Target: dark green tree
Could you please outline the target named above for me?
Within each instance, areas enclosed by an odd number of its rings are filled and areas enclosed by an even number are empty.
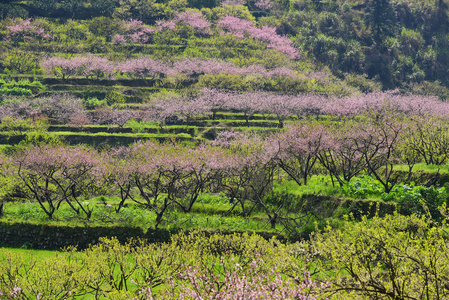
[[[386,36],[391,36],[394,31],[395,20],[395,16],[394,9],[390,1],[391,0],[368,0],[367,5],[366,12],[367,24],[372,27],[373,37],[376,43],[380,43],[382,39]]]
[[[433,29],[434,31],[444,33],[442,32],[447,32],[448,26],[449,25],[448,14],[449,5],[446,0],[436,0],[436,4],[434,16],[433,21],[434,21],[433,25]]]

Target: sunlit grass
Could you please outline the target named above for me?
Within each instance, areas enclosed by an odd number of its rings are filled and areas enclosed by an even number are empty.
[[[28,257],[29,258],[31,254],[34,258],[38,260],[53,256],[54,255],[61,252],[62,251],[50,250],[38,250],[32,249],[18,248],[0,247],[0,256],[7,252],[10,252],[15,254],[16,255],[21,255],[26,258]]]
[[[43,224],[63,226],[124,226],[139,227],[145,230],[155,225],[156,216],[154,212],[142,206],[132,202],[128,202],[117,214],[115,208],[120,200],[116,197],[100,197],[88,200],[83,203],[93,209],[92,217],[88,220],[83,213],[77,214],[65,203],[54,213],[53,220],[49,220],[48,218],[37,202],[27,202],[23,203],[15,202],[6,203],[4,209],[5,216],[1,220],[2,222],[13,223],[20,223]],[[203,195],[193,206],[192,212],[185,213],[177,210],[168,211],[165,215],[165,221],[158,227],[169,229],[190,229],[225,230],[247,230],[251,231],[264,230],[269,230],[266,226],[266,217],[262,214],[255,213],[249,218],[240,216],[241,208],[237,206],[231,211],[233,205],[228,202],[227,198],[221,195],[213,196],[207,195]],[[110,204],[112,208],[105,207],[105,203]]]
[[[428,165],[424,163],[417,163],[419,164],[415,164],[412,170],[412,172],[416,172],[418,171],[430,173],[435,173],[437,172],[442,173],[449,173],[449,167],[446,165]],[[404,171],[409,171],[409,167],[406,165],[395,165],[393,170]]]
[[[279,192],[284,191],[299,196],[311,194],[320,195],[327,195],[331,196],[336,195],[340,195],[340,189],[337,182],[332,183],[330,176],[318,175],[314,175],[308,179],[307,185],[298,185],[294,180],[282,181],[279,183],[275,183],[274,190]]]

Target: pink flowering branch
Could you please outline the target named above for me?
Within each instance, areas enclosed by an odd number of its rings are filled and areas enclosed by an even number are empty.
[[[248,37],[268,43],[268,48],[272,48],[284,53],[288,55],[292,59],[299,58],[300,55],[298,50],[294,46],[292,41],[288,37],[277,35],[275,27],[263,26],[260,28],[254,26],[253,22],[235,17],[227,15],[220,20],[217,24],[217,26],[223,29],[230,34],[240,38]]]
[[[122,35],[118,34],[114,35],[113,40],[113,44],[123,44],[129,42],[129,43],[142,44],[148,43],[152,35],[157,30],[153,28],[145,26],[142,21],[133,19],[131,19],[125,22],[125,33]]]
[[[12,40],[17,43],[18,42],[23,42],[30,39],[35,38],[39,40],[49,39],[52,38],[51,34],[45,32],[43,28],[36,26],[31,23],[31,19],[24,20],[18,19],[13,19],[13,23],[16,25],[9,26],[5,26],[8,31],[8,35],[6,37],[7,40]]]
[[[244,267],[232,256],[226,255],[219,258],[219,262],[207,262],[197,266],[184,265],[183,269],[171,282],[171,289],[164,293],[158,296],[158,299],[173,299],[188,300],[199,299],[210,300],[214,299],[219,300],[238,300],[242,299],[255,300],[260,299],[289,300],[298,299],[311,300],[318,299],[313,294],[329,286],[326,284],[318,284],[310,277],[310,273],[305,271],[303,275],[294,279],[284,278],[276,266],[269,269],[265,267],[265,263],[261,258],[257,257],[249,264]],[[153,295],[150,289],[143,288],[141,292],[146,293],[147,299],[153,299]]]

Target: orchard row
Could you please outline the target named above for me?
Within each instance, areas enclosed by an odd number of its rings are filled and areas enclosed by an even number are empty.
[[[108,108],[105,101],[82,100],[67,94],[55,94],[50,96],[34,98],[14,98],[6,99],[0,103],[0,121],[6,117],[26,119],[41,117],[49,119],[56,123],[82,125],[90,124],[113,125],[123,126],[127,122],[132,119],[139,121],[152,121],[164,125],[177,120],[188,122],[200,118],[209,117],[215,120],[216,112],[229,111],[243,114],[247,123],[256,114],[274,117],[279,121],[279,127],[283,127],[285,121],[292,117],[301,119],[313,116],[317,117],[328,115],[338,118],[354,117],[372,112],[377,113],[390,109],[407,116],[436,116],[446,118],[449,114],[449,105],[445,102],[441,102],[435,97],[429,97],[414,95],[404,95],[394,92],[373,93],[349,97],[331,98],[315,95],[282,95],[260,91],[239,93],[213,89],[202,89],[198,93],[189,95],[180,95],[172,93],[161,93],[153,97],[149,103],[136,106],[132,109]],[[91,107],[87,110],[86,105]]]
[[[38,202],[50,219],[63,202],[69,205],[76,213],[90,218],[94,208],[83,201],[97,195],[108,195],[119,196],[121,200],[115,209],[118,213],[127,201],[135,201],[155,213],[156,227],[173,208],[190,213],[201,192],[225,193],[236,208],[240,207],[243,215],[249,216],[257,210],[265,214],[274,229],[277,223],[287,228],[294,228],[298,217],[294,197],[276,193],[273,188],[275,178],[287,176],[304,186],[312,174],[330,174],[334,183],[342,186],[355,176],[367,171],[381,183],[385,193],[389,193],[398,182],[392,167],[397,164],[408,164],[410,173],[415,163],[424,161],[428,164],[444,164],[449,156],[449,123],[446,119],[416,116],[412,118],[393,112],[388,107],[382,111],[368,114],[360,118],[327,124],[310,121],[289,125],[282,131],[265,137],[244,135],[234,131],[221,132],[214,141],[195,146],[182,145],[174,142],[161,144],[149,141],[101,152],[89,148],[41,145],[20,149],[10,156],[2,159],[3,173],[15,178],[28,197]]]
[[[41,66],[47,73],[51,73],[58,77],[66,79],[72,76],[85,76],[99,79],[104,77],[111,78],[118,75],[127,75],[134,78],[149,79],[164,78],[168,76],[175,76],[179,75],[190,76],[197,76],[201,74],[216,74],[245,75],[259,75],[265,77],[278,77],[282,76],[295,77],[296,75],[294,71],[283,67],[275,68],[269,71],[265,67],[258,65],[253,65],[246,67],[238,67],[229,62],[213,60],[193,59],[186,59],[175,62],[171,64],[145,57],[118,62],[112,62],[106,58],[94,56],[88,57],[77,57],[69,59],[54,57],[42,61]]]

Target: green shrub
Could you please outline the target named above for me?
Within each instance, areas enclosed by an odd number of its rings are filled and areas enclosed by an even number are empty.
[[[7,116],[2,119],[0,125],[0,131],[5,131],[9,132],[13,134],[22,134],[25,132],[30,131],[36,129],[35,125],[31,120],[27,119],[20,119],[14,118]]]
[[[36,56],[28,52],[16,50],[15,51],[9,52],[6,57],[3,63],[5,67],[13,73],[17,73],[21,74],[28,73],[32,73],[32,72],[40,69],[38,60]]]
[[[133,133],[145,133],[146,131],[147,125],[145,122],[139,121],[133,119],[128,121],[127,121],[124,126],[124,127],[128,127],[131,128]]]
[[[214,88],[221,89],[226,89],[234,91],[249,91],[253,89],[251,85],[246,76],[236,75],[230,75],[221,73],[216,75],[212,74],[208,74],[200,75],[198,81],[197,86],[201,88],[204,87]]]
[[[32,145],[36,146],[39,145],[60,145],[64,144],[64,142],[62,138],[58,136],[53,133],[51,133],[39,130],[40,131],[33,131],[26,133],[25,138],[21,141],[20,142],[18,146],[21,147],[26,147]]]
[[[342,186],[341,189],[344,195],[361,199],[365,199],[369,197],[384,195],[384,189],[380,183],[380,182],[376,180],[369,176],[365,176],[361,175],[363,176],[358,176],[352,179],[352,181]]]
[[[36,80],[31,82],[27,79],[21,79],[17,81],[13,80],[9,81],[5,81],[0,79],[0,93],[3,93],[7,95],[24,96],[31,96],[32,94],[36,94],[40,92],[45,90],[45,86],[41,82]]]
[[[394,214],[381,218],[377,216],[371,219],[363,217],[361,222],[355,223],[351,220],[346,220],[341,229],[334,229],[329,226],[322,232],[316,233],[311,240],[311,250],[318,256],[320,269],[332,276],[332,284],[328,294],[323,296],[333,295],[338,299],[448,299],[449,291],[447,287],[447,279],[449,275],[449,246],[444,228],[434,226],[427,219],[415,215],[405,216]]]
[[[363,93],[380,92],[382,89],[382,85],[379,83],[373,80],[368,79],[366,75],[346,74],[344,79],[347,84],[353,87],[357,88]]]
[[[32,91],[29,89],[22,88],[16,87],[12,87],[14,88],[4,88],[0,89],[0,94],[10,95],[13,96],[30,96],[32,95]]]
[[[87,110],[92,110],[99,107],[106,106],[107,106],[108,103],[106,99],[100,100],[96,97],[88,97],[88,98],[83,100],[83,103]]]

